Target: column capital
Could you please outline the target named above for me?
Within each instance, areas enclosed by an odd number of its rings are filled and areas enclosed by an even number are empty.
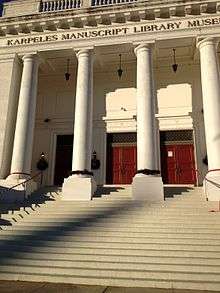
[[[39,65],[40,61],[40,58],[38,54],[36,53],[28,53],[24,55],[23,56],[22,58],[23,62],[30,61],[36,61]]]
[[[213,37],[209,36],[211,37],[198,38],[197,40],[197,44],[196,45],[198,49],[200,49],[204,46],[209,45],[214,45],[216,47],[218,46],[220,39],[219,37]]]
[[[88,56],[88,55],[92,56],[94,53],[94,48],[92,47],[88,47],[90,48],[86,48],[76,49],[74,50],[78,59],[80,57],[83,56]]]
[[[137,56],[138,51],[141,50],[150,50],[154,48],[155,44],[155,42],[153,41],[148,41],[150,42],[136,43],[134,43],[133,42],[134,48],[135,46],[134,51]]]

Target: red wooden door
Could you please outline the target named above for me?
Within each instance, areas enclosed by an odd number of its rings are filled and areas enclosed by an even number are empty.
[[[113,180],[112,184],[131,184],[133,178],[136,172],[136,146],[115,146],[113,147],[112,156],[112,163],[113,177],[112,175]]]
[[[189,145],[178,145],[176,146],[176,150],[178,166],[178,171],[179,183],[184,184],[195,184],[196,182],[195,169],[194,153],[194,149],[192,144],[187,144]]]
[[[176,184],[178,183],[177,172],[176,173],[177,168],[177,164],[175,146],[173,145],[164,145],[163,147],[162,145],[161,152],[162,156],[161,157],[161,165],[163,182],[165,183],[172,184]]]
[[[112,152],[112,168],[113,174],[112,179],[113,177],[113,181],[112,183],[116,184],[120,184],[120,168],[121,170],[120,165],[120,147],[113,147]]]
[[[161,151],[161,166],[162,172],[163,182],[169,184],[196,184],[195,168],[194,153],[194,149],[192,144],[184,144],[182,145],[166,145],[162,146]]]
[[[121,150],[121,178],[122,184],[131,184],[133,178],[136,172],[136,147],[132,146],[128,146],[130,147],[122,147]]]

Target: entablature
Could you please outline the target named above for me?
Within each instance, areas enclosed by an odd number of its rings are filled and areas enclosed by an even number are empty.
[[[117,0],[117,4],[115,0],[108,0],[104,1],[98,0],[93,0],[90,2],[86,0],[79,5],[74,5],[71,9],[70,4],[78,0],[68,0],[46,1],[32,0],[28,1],[21,0],[17,0],[4,4],[4,14],[0,21],[0,36],[25,34],[47,32],[60,31],[77,28],[96,28],[96,27],[129,23],[133,22],[136,23],[144,21],[165,20],[174,20],[178,18],[183,18],[189,16],[212,15],[220,12],[220,2],[212,1],[190,1],[186,2],[180,1],[131,1]],[[62,6],[58,6],[62,1]],[[18,10],[22,8],[22,12]],[[51,3],[46,5],[45,3]]]

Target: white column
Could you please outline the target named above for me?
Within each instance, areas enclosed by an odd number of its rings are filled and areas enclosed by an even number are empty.
[[[73,152],[72,171],[72,175],[64,180],[62,191],[63,199],[66,200],[90,200],[96,188],[96,185],[91,170],[92,141],[93,117],[93,51],[90,49],[82,49],[77,52],[78,64],[76,94],[75,111],[74,134]]]
[[[135,176],[132,184],[133,194],[133,198],[152,201],[158,201],[163,200],[163,186],[160,174],[157,169],[158,165],[157,158],[157,147],[156,143],[157,139],[156,137],[157,133],[155,117],[155,94],[153,73],[152,50],[152,44],[142,44],[135,48],[135,52],[137,57],[137,166],[138,172]]]
[[[153,76],[152,55],[152,50],[151,45],[141,45],[136,48],[135,51],[137,58],[137,166],[138,170],[147,169],[152,170],[156,169],[155,155],[156,150],[155,143],[155,115],[154,111],[155,107],[155,97]]]
[[[9,175],[8,179],[24,179],[29,177],[31,172],[31,165],[34,133],[35,117],[36,103],[37,95],[38,75],[39,59],[36,54],[28,54],[23,57],[23,70],[20,91],[16,125],[14,141],[12,160],[11,167],[11,175]]]
[[[73,154],[72,171],[82,171],[86,170],[90,172],[91,168],[92,138],[92,134],[93,104],[93,52],[90,50],[81,50],[77,53],[78,63],[77,83],[76,94],[75,112],[74,135]]]
[[[203,104],[204,119],[205,125],[206,141],[208,161],[208,168],[207,181],[203,183],[206,185],[207,192],[207,196],[209,200],[220,200],[220,86],[219,63],[219,59],[217,55],[217,51],[218,39],[214,38],[207,38],[197,43],[200,53],[201,79],[202,84]]]

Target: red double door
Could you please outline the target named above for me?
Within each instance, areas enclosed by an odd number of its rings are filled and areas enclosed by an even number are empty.
[[[163,145],[161,148],[161,164],[163,183],[168,184],[195,184],[196,182],[195,166],[194,155],[194,149],[193,144],[180,144],[175,145]]]
[[[195,184],[196,182],[195,166],[194,155],[194,149],[193,144],[178,144],[174,145],[163,145],[161,148],[161,171],[164,184]],[[110,158],[110,168],[107,168],[110,172],[107,179],[107,182],[113,184],[132,184],[132,179],[136,173],[137,167],[137,150],[136,146],[113,146],[109,154]]]
[[[132,179],[136,173],[137,151],[136,146],[114,146],[112,149],[112,178],[113,184],[130,184],[132,183]]]

